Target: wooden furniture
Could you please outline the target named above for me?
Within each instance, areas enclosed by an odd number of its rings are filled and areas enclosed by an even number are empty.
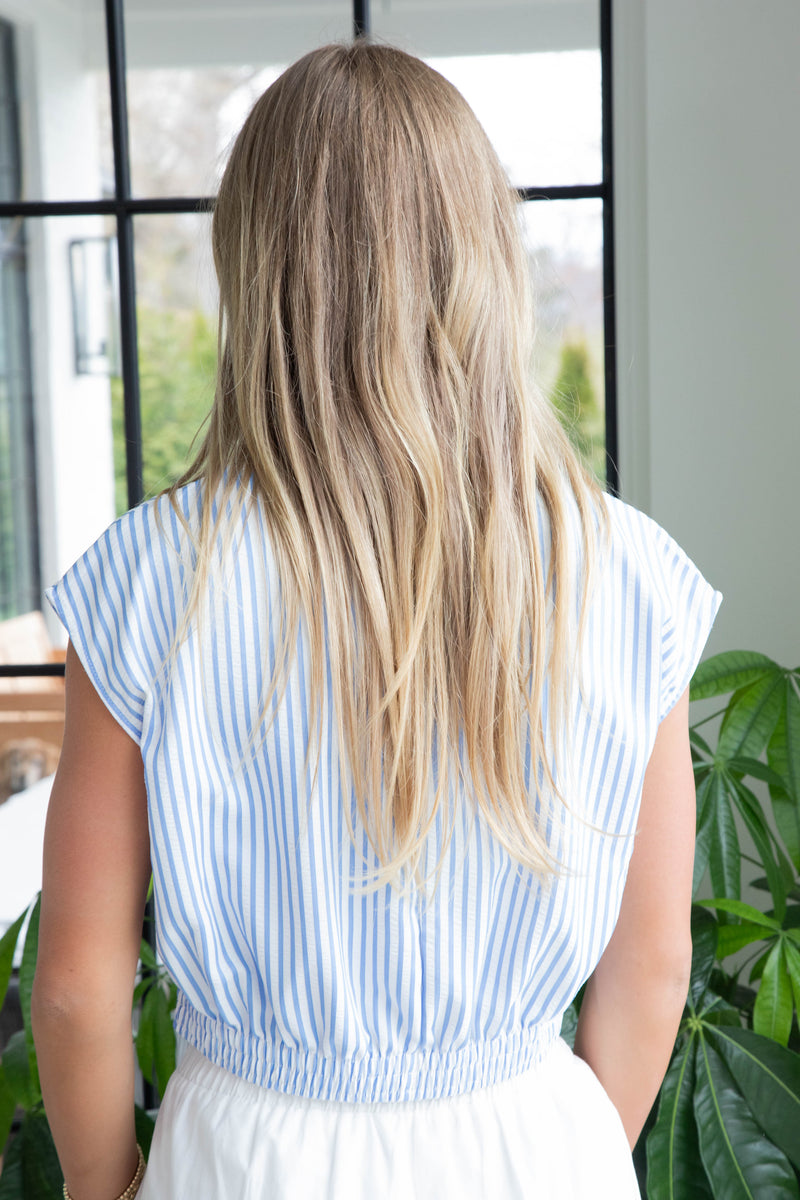
[[[64,712],[64,679],[57,677],[0,677],[0,803],[55,770],[63,736]],[[52,646],[42,612],[37,611],[0,622],[0,663],[4,665],[50,663],[64,660],[64,651]]]

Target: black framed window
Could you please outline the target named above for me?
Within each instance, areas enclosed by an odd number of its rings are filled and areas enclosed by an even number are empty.
[[[33,436],[32,387],[29,335],[28,270],[24,223],[20,216],[8,215],[0,218],[0,621],[38,606],[40,586],[36,477]],[[13,29],[8,22],[0,21],[0,200],[11,205],[19,198],[21,186],[21,165],[16,60]]]
[[[184,5],[166,0],[156,8],[137,0],[92,0],[63,5],[58,26],[45,0],[26,0],[24,29],[13,24],[21,0],[0,0],[0,524],[3,535],[0,562],[0,762],[21,725],[2,717],[14,708],[32,710],[13,693],[60,686],[61,664],[49,662],[48,638],[58,645],[59,631],[49,613],[40,615],[42,583],[56,579],[118,513],[168,484],[186,464],[190,442],[213,397],[216,294],[207,236],[216,183],[230,143],[252,101],[289,61],[321,42],[371,33],[421,54],[460,87],[486,127],[523,200],[521,218],[536,277],[540,376],[583,452],[612,491],[617,489],[611,63],[611,0],[531,0],[525,5],[401,0],[371,6],[368,0],[329,0],[324,6],[270,1],[231,10],[219,0],[198,0],[189,18]],[[37,769],[52,770],[52,755],[43,754],[4,785],[0,765],[0,815],[4,793],[30,789]],[[22,637],[8,635],[7,619],[32,610],[35,620]],[[53,720],[36,728],[28,740],[53,742]],[[0,894],[0,932],[7,915]]]

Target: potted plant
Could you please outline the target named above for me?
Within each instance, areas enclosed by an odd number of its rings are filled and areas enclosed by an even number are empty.
[[[684,1017],[656,1109],[637,1150],[646,1145],[646,1193],[649,1200],[748,1200],[800,1197],[800,1035],[797,1022],[800,990],[800,670],[787,670],[760,653],[728,652],[709,659],[699,666],[690,687],[693,701],[728,695],[727,703],[692,726],[691,733],[697,791],[697,833],[692,979]],[[741,900],[742,866],[746,866],[750,885],[762,899],[758,905]],[[768,790],[773,822],[752,786]],[[756,857],[743,849],[738,828],[746,829]],[[719,724],[713,745],[704,728]]]

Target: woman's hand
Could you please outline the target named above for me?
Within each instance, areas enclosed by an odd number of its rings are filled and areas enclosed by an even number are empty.
[[[134,1132],[134,1062],[131,1021],[132,999],[150,871],[146,794],[140,748],[112,717],[95,690],[71,645],[66,664],[66,718],[63,748],[50,799],[46,826],[38,960],[33,990],[32,1021],[45,1106],[67,1185],[74,1200],[114,1200],[131,1182],[138,1162]]]

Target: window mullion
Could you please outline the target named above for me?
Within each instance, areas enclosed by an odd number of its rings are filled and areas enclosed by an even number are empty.
[[[600,0],[600,30],[602,109],[601,127],[603,186],[603,280],[606,474],[607,489],[614,494],[619,494],[617,399],[616,385],[617,375],[616,348],[616,299],[614,231],[613,140],[612,39],[612,0]]]
[[[116,200],[117,204],[116,215],[120,310],[120,346],[122,371],[128,505],[132,507],[140,503],[144,496],[142,436],[135,279],[133,216],[128,206],[131,199],[131,182],[128,125],[124,33],[123,0],[105,0],[106,21]]]

